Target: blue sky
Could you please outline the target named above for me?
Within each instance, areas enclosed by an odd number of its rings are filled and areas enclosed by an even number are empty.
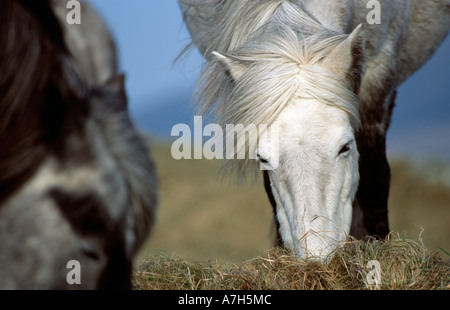
[[[189,55],[189,61],[178,63],[174,67],[173,62],[178,55],[189,41],[189,35],[183,24],[181,14],[176,0],[90,0],[110,26],[117,41],[120,55],[120,62],[122,70],[127,74],[127,87],[132,104],[148,100],[147,104],[153,105],[158,103],[150,99],[157,94],[172,92],[187,85],[192,84],[198,74],[198,68],[201,62],[201,56],[195,51]]]
[[[171,122],[175,125],[181,118],[167,119],[151,111],[156,111],[173,98],[189,97],[194,87],[202,61],[201,57],[195,49],[174,66],[173,62],[189,41],[189,35],[182,21],[182,17],[176,0],[89,0],[106,20],[112,30],[118,45],[121,69],[127,76],[127,90],[130,102],[131,113],[138,126],[146,128],[146,123]],[[394,154],[407,154],[425,157],[431,156],[450,160],[450,38],[449,36],[430,62],[400,87],[390,131],[388,135],[388,150]],[[179,113],[185,113],[190,107],[176,108]],[[191,98],[185,98],[186,106]],[[152,135],[152,128],[148,130]]]

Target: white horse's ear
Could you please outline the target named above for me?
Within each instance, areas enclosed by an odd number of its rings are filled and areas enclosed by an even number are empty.
[[[213,51],[211,54],[214,59],[221,65],[224,70],[225,74],[227,75],[235,81],[237,81],[244,73],[246,69],[244,65],[243,65],[241,61],[230,55],[228,55]]]
[[[351,34],[343,41],[337,45],[323,61],[323,65],[330,69],[333,72],[339,75],[346,77],[350,83],[354,91],[358,94],[359,89],[364,59],[365,37],[365,32],[363,24],[359,24]]]

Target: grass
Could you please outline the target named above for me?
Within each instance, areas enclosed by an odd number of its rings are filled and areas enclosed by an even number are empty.
[[[437,254],[428,252],[422,245],[413,241],[396,237],[386,241],[375,241],[370,242],[352,241],[335,251],[333,257],[329,263],[320,263],[316,261],[301,260],[286,250],[278,249],[272,249],[263,256],[229,267],[216,262],[206,262],[182,259],[174,255],[162,254],[150,257],[139,267],[135,273],[133,284],[135,290],[364,290],[368,289],[403,290],[450,290],[450,262]],[[367,265],[370,260],[376,260],[380,262],[381,282],[378,286],[368,282],[367,278],[370,270]]]
[[[262,185],[254,186],[247,183],[238,188],[227,179],[221,182],[216,173],[221,161],[195,160],[174,160],[170,154],[170,146],[156,144],[153,148],[153,153],[158,169],[160,200],[155,226],[151,237],[140,253],[137,263],[141,262],[148,254],[163,252],[174,252],[181,256],[199,260],[206,260],[218,258],[226,263],[232,263],[262,255],[272,244],[273,237],[272,210]]]
[[[216,173],[221,161],[195,160],[174,160],[170,154],[170,145],[152,142],[152,148],[160,182],[160,201],[156,224],[150,238],[141,251],[135,263],[136,269],[134,283],[136,289],[374,289],[365,282],[368,260],[378,259],[381,265],[383,289],[449,289],[450,227],[448,220],[450,216],[450,191],[448,187],[431,183],[414,172],[409,163],[399,159],[391,160],[392,178],[389,202],[389,219],[394,238],[387,242],[374,241],[370,243],[350,242],[336,252],[334,259],[327,265],[301,261],[288,253],[275,249],[270,250],[274,236],[274,228],[271,207],[261,183],[254,185],[247,183],[237,187],[227,178],[222,182],[218,179]]]
[[[430,182],[422,175],[414,172],[414,165],[400,159],[391,160],[392,177],[389,201],[389,218],[391,229],[401,233],[405,232],[408,238],[418,241],[420,235],[427,248],[433,251],[441,248],[440,252],[444,254],[450,251],[450,227],[449,223],[450,215],[450,188],[442,184],[437,184]]]

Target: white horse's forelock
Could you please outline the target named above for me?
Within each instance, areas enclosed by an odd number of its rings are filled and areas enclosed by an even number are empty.
[[[295,6],[286,1],[274,2],[268,5],[258,1],[252,6],[233,6],[233,11],[220,10],[224,16],[217,23],[228,25],[223,33],[211,44],[211,48],[232,58],[245,68],[243,74],[236,80],[231,80],[217,61],[209,60],[200,79],[198,94],[199,111],[203,114],[213,116],[221,125],[230,124],[256,125],[263,124],[269,126],[290,101],[297,98],[314,98],[328,105],[344,110],[348,115],[354,130],[360,126],[356,94],[350,90],[344,77],[340,76],[321,66],[320,62],[340,43],[347,37],[326,29]],[[238,170],[242,176],[250,167],[256,167],[248,160],[225,160],[224,167]],[[247,143],[248,154],[254,153],[258,143]],[[258,22],[252,21],[252,17],[237,18],[243,14],[259,16]],[[238,20],[243,25],[235,25]],[[237,33],[226,33],[232,30]]]

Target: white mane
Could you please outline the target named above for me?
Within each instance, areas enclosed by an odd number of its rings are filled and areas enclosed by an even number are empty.
[[[222,31],[210,30],[215,33],[222,33],[212,41],[206,53],[218,51],[240,63],[246,70],[237,81],[232,81],[218,61],[209,60],[201,76],[198,92],[198,106],[201,113],[213,117],[220,125],[231,124],[255,125],[264,124],[269,126],[288,103],[295,98],[313,98],[348,112],[354,128],[359,127],[359,119],[356,95],[350,90],[347,80],[318,64],[338,45],[347,37],[327,29],[296,6],[286,1],[227,1],[210,20],[210,29],[221,27]],[[251,166],[248,160],[233,160],[225,162],[240,170]],[[256,142],[246,146],[248,154],[253,154],[256,147]]]

